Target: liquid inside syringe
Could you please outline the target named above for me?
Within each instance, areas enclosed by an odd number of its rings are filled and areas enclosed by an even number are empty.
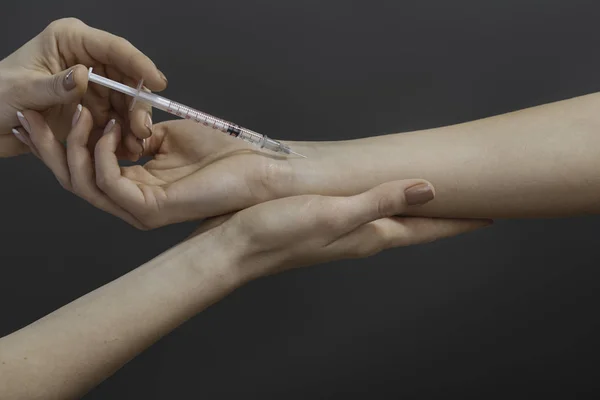
[[[306,157],[291,150],[289,146],[266,136],[194,109],[161,96],[141,90],[142,81],[136,89],[93,73],[91,67],[89,70],[89,81],[112,89],[133,97],[135,101],[141,100],[155,107],[178,117],[193,120],[200,123],[261,148],[265,148],[277,153],[291,154]]]

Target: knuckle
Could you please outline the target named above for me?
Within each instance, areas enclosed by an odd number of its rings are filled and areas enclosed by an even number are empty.
[[[388,217],[394,215],[397,211],[398,199],[394,196],[388,193],[385,193],[378,198],[377,203],[377,215],[381,218]]]
[[[80,19],[73,17],[65,17],[67,18],[62,18],[54,21],[49,24],[47,28],[46,28],[48,32],[53,33],[59,32],[65,30],[72,29],[72,28],[84,25]]]
[[[48,84],[46,90],[48,91],[48,95],[51,96],[57,96],[55,95],[61,93],[63,89],[63,85],[62,76],[60,75],[54,75],[49,86]]]

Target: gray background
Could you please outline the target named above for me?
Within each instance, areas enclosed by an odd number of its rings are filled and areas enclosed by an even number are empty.
[[[246,286],[181,327],[118,372],[86,397],[90,399],[228,398],[295,399],[345,398],[351,393],[369,393],[369,398],[446,398],[451,395],[522,398],[544,393],[572,397],[597,391],[598,293],[598,217],[557,220],[502,221],[484,231],[424,246],[389,251],[367,260],[340,262],[263,279]],[[572,0],[283,1],[279,0],[122,1],[85,2],[79,1],[3,1],[4,22],[0,26],[0,54],[7,55],[60,16],[77,16],[89,24],[126,37],[150,56],[169,78],[167,96],[282,139],[332,140],[434,127],[466,121],[600,90],[600,2]],[[140,265],[185,237],[193,223],[141,233],[62,190],[49,172],[32,156],[0,161],[1,196],[2,272],[0,280],[0,334],[7,334]]]

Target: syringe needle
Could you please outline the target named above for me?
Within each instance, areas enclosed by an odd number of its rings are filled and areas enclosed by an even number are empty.
[[[307,157],[299,153],[295,152],[291,150],[289,150],[291,154],[293,154],[299,156],[303,158],[307,158]]]

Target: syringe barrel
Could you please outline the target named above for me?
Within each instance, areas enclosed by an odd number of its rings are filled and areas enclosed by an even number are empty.
[[[138,95],[140,99],[149,103],[154,107],[182,118],[193,120],[204,125],[228,134],[231,136],[236,137],[261,148],[265,148],[271,151],[289,154],[290,150],[288,147],[277,141],[255,132],[222,119],[217,118],[184,105],[157,95],[141,91]]]
[[[127,95],[134,97],[134,101],[141,100],[159,109],[185,119],[190,119],[223,132],[257,146],[261,148],[265,148],[274,152],[288,154],[293,153],[288,146],[278,141],[227,121],[217,118],[184,105],[170,100],[159,95],[141,90],[143,82],[142,80],[136,89],[132,88],[123,84],[93,73],[91,68],[89,68],[88,75],[90,81],[120,92]]]

